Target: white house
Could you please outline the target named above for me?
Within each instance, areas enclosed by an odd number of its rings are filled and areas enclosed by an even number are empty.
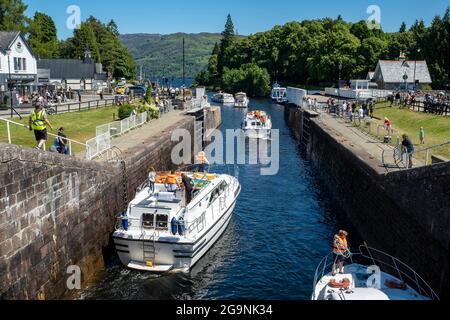
[[[4,93],[9,91],[8,81],[13,90],[22,95],[31,93],[33,89],[37,84],[37,60],[27,42],[23,37],[21,33],[17,31],[11,32],[0,31],[0,91]]]

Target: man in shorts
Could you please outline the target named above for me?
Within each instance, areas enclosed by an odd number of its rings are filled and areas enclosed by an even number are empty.
[[[40,103],[36,105],[35,110],[31,114],[29,120],[29,127],[30,131],[34,131],[37,146],[35,147],[42,150],[46,142],[47,138],[47,125],[53,130],[51,123],[49,121],[45,111],[42,104]]]

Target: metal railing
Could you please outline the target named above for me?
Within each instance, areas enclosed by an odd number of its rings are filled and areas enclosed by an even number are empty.
[[[96,127],[96,137],[87,141],[86,156],[87,160],[92,160],[111,148],[112,146],[112,138],[126,133],[131,130],[136,128],[146,123],[147,121],[147,112],[146,112],[124,119],[119,122],[111,123],[104,125]]]
[[[10,120],[0,117],[0,121],[2,121],[6,122],[7,130],[8,144],[12,144],[11,125],[13,125],[21,127],[27,130],[31,129],[30,128],[29,126]],[[83,148],[87,148],[87,144],[71,139],[67,138],[63,138],[68,142],[68,147],[69,155],[71,156],[73,155],[72,144],[74,144],[82,146]],[[59,138],[59,136],[51,133],[47,131],[47,135],[55,138]],[[46,150],[46,146],[44,143],[44,151]]]
[[[357,263],[368,266],[370,265],[379,267],[381,271],[392,276],[395,273],[399,280],[403,281],[419,294],[431,300],[439,300],[438,296],[427,282],[416,272],[410,267],[398,259],[382,251],[369,247],[366,245],[359,246],[359,252],[352,253],[350,259],[352,264]],[[332,267],[335,263],[334,254],[332,252],[323,258],[316,269],[313,285],[313,298],[315,298],[315,291],[319,282],[325,275],[329,274]]]

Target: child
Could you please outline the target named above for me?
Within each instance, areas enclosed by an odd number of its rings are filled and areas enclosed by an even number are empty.
[[[422,126],[420,129],[420,142],[422,145],[425,144],[424,140],[425,138],[425,134],[424,129]]]

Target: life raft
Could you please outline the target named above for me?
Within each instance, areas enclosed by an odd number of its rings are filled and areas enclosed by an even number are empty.
[[[399,281],[391,279],[386,279],[385,282],[385,286],[391,289],[407,290],[407,285],[403,281]]]
[[[339,282],[334,279],[330,280],[328,285],[332,288],[339,289],[343,289],[345,290],[350,288],[351,284],[351,283],[350,279],[346,278],[343,279],[343,280]]]

